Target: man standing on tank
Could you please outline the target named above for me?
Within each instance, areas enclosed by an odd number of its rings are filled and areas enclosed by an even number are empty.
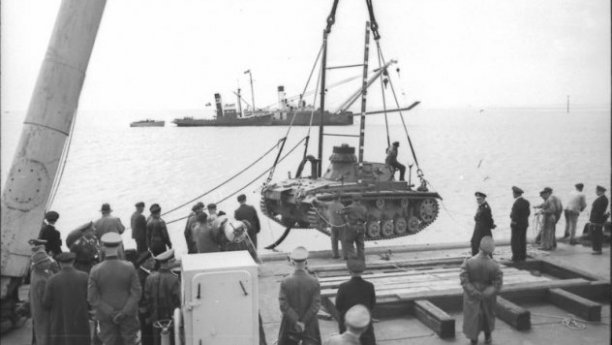
[[[526,232],[529,225],[528,220],[530,213],[530,203],[522,197],[523,190],[518,187],[514,186],[512,188],[513,196],[515,200],[512,207],[510,216],[511,220],[511,239],[512,261],[524,261],[526,258]]]
[[[385,162],[388,165],[400,171],[400,175],[399,180],[404,182],[405,178],[405,172],[406,168],[403,164],[399,163],[397,159],[398,153],[399,142],[395,141],[387,150],[387,154]]]
[[[473,256],[479,253],[480,242],[483,237],[488,236],[492,236],[491,230],[497,228],[492,217],[492,211],[486,200],[487,195],[481,192],[477,191],[475,195],[478,206],[476,214],[474,218],[475,222],[475,226],[471,240],[471,252]]]
[[[146,226],[147,222],[145,217],[143,213],[145,207],[145,203],[141,201],[135,204],[136,210],[131,217],[131,221],[132,237],[135,241],[137,246],[136,250],[139,253],[145,252],[147,250],[146,237]]]

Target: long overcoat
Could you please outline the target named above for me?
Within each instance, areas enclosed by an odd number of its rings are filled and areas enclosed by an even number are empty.
[[[33,328],[37,345],[45,345],[49,344],[50,325],[50,313],[48,309],[44,308],[43,303],[44,292],[49,279],[57,270],[57,264],[51,260],[39,263],[33,266],[31,271],[29,297],[30,307],[30,311],[33,321]]]
[[[90,344],[90,333],[88,317],[87,288],[88,274],[71,267],[64,267],[60,272],[50,278],[46,286],[43,301],[44,307],[50,311],[51,322],[50,333],[50,345],[85,345]]]
[[[289,338],[290,333],[295,333],[295,329],[297,321],[305,323],[305,329],[302,335],[303,345],[316,344],[321,344],[321,339],[319,325],[316,316],[321,305],[320,292],[320,286],[318,280],[303,270],[296,270],[291,276],[287,277],[281,282],[279,298],[280,309],[282,313],[282,318],[279,332],[278,345],[282,345],[293,344]]]
[[[495,326],[495,318],[494,309],[496,302],[496,296],[503,284],[503,274],[497,263],[487,255],[481,252],[477,255],[465,261],[461,267],[460,280],[464,291],[463,296],[463,333],[470,339],[476,339],[480,331],[484,330],[485,322],[491,332]]]
[[[343,283],[339,286],[336,297],[335,304],[338,314],[338,324],[340,333],[344,332],[346,329],[344,316],[349,309],[355,305],[360,304],[365,306],[371,313],[376,303],[375,289],[373,284],[359,277],[353,277],[348,281]],[[362,345],[374,345],[376,344],[374,331],[372,323],[370,323],[367,330],[360,337]]]
[[[486,236],[493,236],[491,231],[495,226],[494,221],[492,217],[492,212],[490,207],[487,202],[485,202],[478,206],[477,211],[474,218],[475,222],[475,226],[471,240],[472,251],[472,255],[476,255],[478,252],[478,248],[480,244],[481,239]]]

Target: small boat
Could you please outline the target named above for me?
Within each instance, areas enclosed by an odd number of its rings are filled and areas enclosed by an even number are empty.
[[[165,121],[158,121],[147,119],[146,120],[138,121],[130,123],[130,127],[164,127],[165,125]]]

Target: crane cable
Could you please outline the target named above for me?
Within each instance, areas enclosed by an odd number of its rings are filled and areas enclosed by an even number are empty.
[[[385,88],[385,81],[388,81],[388,73],[385,68],[383,72],[383,77],[380,82],[382,99],[383,103],[383,107],[385,123],[387,139],[387,147],[391,147],[388,119],[386,103]],[[376,39],[377,49],[377,53],[379,68],[383,68],[382,59],[379,42]]]

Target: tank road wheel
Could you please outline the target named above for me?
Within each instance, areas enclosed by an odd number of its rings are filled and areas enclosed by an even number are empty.
[[[419,230],[420,221],[419,220],[416,216],[411,216],[408,220],[407,225],[408,231],[412,234],[417,233]]]
[[[439,207],[437,201],[434,199],[425,199],[420,203],[418,211],[419,211],[419,217],[422,221],[426,223],[430,223],[434,221],[437,216]]]
[[[375,203],[377,208],[381,210],[384,209],[385,205],[385,200],[383,199],[377,199]]]
[[[379,222],[377,221],[369,221],[366,226],[366,234],[368,238],[373,239],[380,237],[381,232],[381,228]]]
[[[381,226],[382,235],[384,238],[388,238],[393,236],[394,234],[394,224],[393,220],[386,220],[382,222],[382,228]]]
[[[406,234],[408,229],[408,225],[406,219],[402,217],[400,217],[395,220],[395,234],[401,236]]]

